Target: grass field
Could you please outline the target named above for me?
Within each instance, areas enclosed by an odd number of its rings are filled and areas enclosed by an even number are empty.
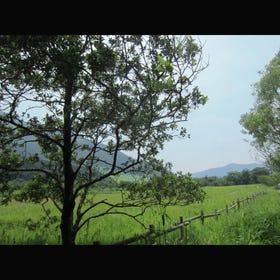
[[[242,186],[210,187],[205,187],[206,197],[203,203],[197,203],[187,206],[168,206],[165,228],[175,225],[181,215],[185,219],[197,215],[202,210],[206,213],[212,212],[216,209],[221,209],[230,204],[234,200],[240,199],[266,189],[266,194],[257,197],[255,201],[246,202],[241,205],[241,209],[229,211],[229,215],[221,214],[218,219],[212,218],[206,219],[203,226],[199,220],[194,221],[185,228],[185,239],[178,241],[179,230],[153,240],[153,244],[171,245],[176,244],[216,245],[265,244],[280,244],[280,194],[278,190],[261,185],[246,185]],[[51,211],[51,220],[46,219],[41,205],[30,203],[22,203],[14,201],[7,206],[0,206],[0,244],[60,244],[59,214],[50,201],[44,206]],[[81,245],[90,244],[97,240],[102,244],[110,244],[147,231],[140,224],[125,215],[107,215],[96,219],[82,229],[77,235],[76,244]],[[161,211],[157,206],[147,210],[141,220],[148,227],[151,223],[158,229],[162,229]],[[113,192],[96,194],[92,199],[98,201],[106,198],[112,202],[121,200],[120,192]],[[95,214],[105,209],[100,208],[94,208]],[[132,208],[129,213],[136,213],[140,209]],[[138,245],[145,244],[144,240],[133,243]]]

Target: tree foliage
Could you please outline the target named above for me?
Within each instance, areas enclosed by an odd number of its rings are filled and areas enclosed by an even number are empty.
[[[276,171],[280,171],[280,51],[275,56],[265,68],[265,71],[261,72],[262,76],[259,82],[255,84],[254,90],[254,95],[257,97],[254,105],[250,112],[242,115],[240,121],[241,125],[245,128],[244,132],[252,136],[253,138],[252,144],[256,149],[264,158],[269,166]]]
[[[30,193],[32,197],[51,199],[61,213],[61,231],[63,244],[74,244],[77,233],[85,222],[85,216],[95,205],[83,208],[89,190],[107,178],[133,169],[140,171],[147,165],[152,166],[156,164],[156,156],[166,141],[170,141],[178,132],[182,137],[187,134],[186,128],[179,124],[188,120],[191,111],[206,103],[206,98],[193,83],[197,76],[207,65],[202,65],[202,48],[191,36],[147,35],[116,35],[112,36],[94,35],[39,35],[33,36],[1,35],[0,43],[0,170],[9,174],[17,172],[32,172],[36,175],[25,193]],[[29,141],[38,141],[44,156],[44,161],[35,154],[26,154],[19,156],[16,152],[16,145],[26,146]],[[102,161],[97,155],[100,149],[112,155],[112,161],[104,161],[108,168],[102,173],[96,171],[96,163]],[[134,151],[136,156],[121,165],[116,164],[119,151]],[[79,145],[78,139],[88,139],[91,145]],[[78,156],[81,149],[86,155],[82,157]],[[39,190],[40,186],[46,186],[45,191]],[[115,207],[106,204],[111,210]]]
[[[184,174],[181,172],[173,173],[169,170],[163,170],[160,174],[154,175],[149,178],[142,181],[130,182],[125,182],[120,186],[126,193],[127,198],[131,200],[143,201],[152,205],[160,205],[165,208],[169,205],[187,205],[193,203],[197,201],[203,201],[205,196],[205,192],[201,189],[198,180],[192,178],[190,173]]]

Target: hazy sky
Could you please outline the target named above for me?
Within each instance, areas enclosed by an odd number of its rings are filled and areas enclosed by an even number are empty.
[[[240,116],[250,110],[254,103],[253,89],[252,85],[260,80],[261,76],[258,72],[263,70],[280,49],[280,35],[194,35],[194,38],[199,38],[203,45],[203,55],[205,60],[209,60],[209,66],[203,71],[199,75],[196,82],[203,94],[207,95],[209,99],[207,103],[189,114],[189,121],[184,124],[190,134],[191,139],[175,139],[165,145],[164,150],[160,152],[159,158],[163,159],[172,163],[175,171],[192,172],[196,172],[210,168],[222,166],[231,163],[244,163],[259,162],[256,159],[256,154],[251,145],[244,140],[250,138],[241,132],[243,127],[239,124]]]
[[[200,40],[203,45],[203,56],[205,61],[209,61],[209,66],[200,73],[195,83],[201,89],[202,93],[208,96],[208,101],[205,105],[190,113],[189,117],[189,121],[182,125],[186,128],[191,138],[186,138],[182,139],[176,138],[171,142],[167,142],[158,157],[166,162],[172,162],[174,171],[193,172],[197,172],[210,168],[222,166],[231,163],[248,163],[257,162],[255,153],[251,145],[243,140],[249,137],[241,133],[242,127],[239,123],[241,114],[248,112],[254,103],[253,89],[252,85],[260,80],[261,76],[258,72],[263,70],[280,49],[280,35],[194,35],[193,37]],[[42,113],[38,110],[38,114]]]

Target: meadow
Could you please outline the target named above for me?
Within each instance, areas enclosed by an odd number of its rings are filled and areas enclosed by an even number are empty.
[[[150,241],[155,245],[263,245],[280,244],[280,192],[274,188],[261,185],[242,185],[236,186],[203,187],[207,195],[202,203],[196,203],[185,206],[167,206],[165,223],[163,227],[161,216],[163,210],[158,207],[149,208],[140,219],[147,227],[146,229],[134,220],[124,215],[116,214],[108,215],[97,218],[89,223],[77,234],[76,245],[89,245],[96,241],[103,245],[108,245],[147,231],[148,226],[152,224],[158,229],[163,229],[174,225],[182,215],[184,219],[198,215],[202,209],[206,214],[212,212],[216,209],[221,209],[235,201],[264,190],[267,192],[248,202],[242,203],[241,208],[229,211],[228,216],[225,212],[220,215],[218,219],[212,218],[205,219],[204,226],[198,219],[184,228],[185,234],[183,240],[179,240],[179,230],[175,231]],[[25,203],[14,201],[7,206],[0,206],[0,245],[7,245],[19,244],[24,245],[61,245],[59,223],[59,213],[50,201],[43,205],[49,212],[49,218],[45,217],[41,204]],[[112,202],[120,201],[121,193],[116,191],[102,192],[92,195],[91,200],[98,201],[106,198]],[[133,243],[134,245],[151,244],[144,240]],[[140,209],[133,208],[125,211],[136,214]],[[103,206],[92,210],[96,213],[104,210]]]

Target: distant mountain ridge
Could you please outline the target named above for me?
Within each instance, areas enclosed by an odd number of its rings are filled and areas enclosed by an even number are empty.
[[[192,176],[194,178],[202,178],[206,176],[210,177],[211,176],[222,177],[226,176],[228,172],[232,172],[235,171],[240,172],[245,169],[252,170],[255,168],[260,167],[265,167],[264,164],[260,163],[239,164],[236,163],[232,163],[224,166],[213,168],[198,172],[193,173]]]
[[[27,156],[38,154],[38,155],[41,160],[45,160],[45,158],[38,143],[35,141],[35,137],[33,136],[26,136],[22,138],[27,142],[25,147],[17,147],[17,152],[23,156],[25,155],[23,154],[29,155]],[[111,168],[111,166],[113,162],[113,153],[111,154],[103,150],[101,150],[106,148],[107,147],[103,144],[99,144],[99,148],[101,148],[95,155],[102,160],[96,163],[96,165],[99,166],[107,168]],[[128,156],[124,153],[120,151],[118,153],[116,165],[120,166],[131,159],[132,158]],[[92,144],[89,140],[82,138],[78,138],[77,140],[77,144],[81,146],[83,145],[87,145],[91,148]],[[88,152],[84,150],[79,149],[75,151],[78,153],[78,158],[83,158],[87,156]],[[108,163],[109,164],[105,164],[104,161]]]

